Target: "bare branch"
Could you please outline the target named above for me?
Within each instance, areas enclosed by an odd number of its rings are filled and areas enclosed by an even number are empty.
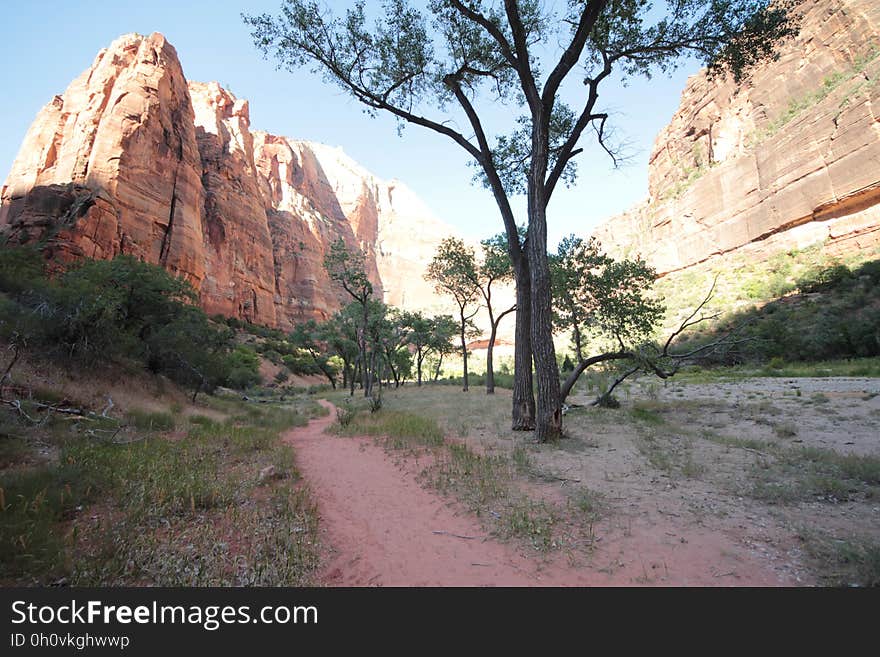
[[[519,75],[522,88],[534,118],[544,113],[549,120],[549,111],[544,112],[530,62],[525,30],[516,0],[505,0],[504,4],[509,24],[513,33],[517,62],[516,70]]]
[[[691,321],[697,316],[713,297],[715,289],[717,285],[718,276],[717,273],[707,294],[697,307],[693,311],[668,338],[662,350],[662,355],[668,355],[669,348],[674,340],[684,331],[688,328],[706,320],[702,318],[695,321]]]

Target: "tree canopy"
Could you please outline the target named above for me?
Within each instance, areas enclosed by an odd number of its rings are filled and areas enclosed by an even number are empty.
[[[795,32],[790,0],[668,0],[655,4],[647,0],[574,0],[548,4],[535,0],[430,0],[422,7],[403,0],[385,0],[379,8],[359,0],[338,14],[312,0],[284,0],[280,15],[244,16],[256,46],[290,71],[308,65],[374,113],[382,110],[407,123],[429,129],[454,141],[472,157],[481,180],[492,191],[503,222],[517,285],[517,332],[513,418],[514,428],[536,427],[539,441],[558,437],[562,431],[559,377],[552,337],[551,281],[547,253],[547,208],[557,184],[574,182],[582,135],[591,127],[598,143],[614,157],[606,127],[610,114],[598,104],[600,86],[615,73],[621,78],[671,71],[687,56],[698,56],[714,74],[729,72],[739,81],[755,63],[773,54],[777,42]],[[522,193],[527,196],[527,237],[521,242],[509,195]],[[514,124],[487,125],[485,107],[501,102],[511,104]],[[531,365],[535,367],[537,406],[532,403]]]

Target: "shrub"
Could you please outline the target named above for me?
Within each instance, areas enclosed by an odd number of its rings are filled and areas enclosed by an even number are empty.
[[[186,281],[172,276],[161,267],[142,262],[130,256],[120,256],[108,261],[82,260],[51,281],[44,274],[35,249],[0,249],[0,288],[10,296],[0,301],[0,337],[25,342],[49,355],[66,360],[80,367],[117,361],[136,362],[157,373],[162,373],[181,384],[208,391],[230,379],[248,386],[258,380],[258,360],[233,351],[233,332],[223,323],[212,322],[195,303],[198,295]]]

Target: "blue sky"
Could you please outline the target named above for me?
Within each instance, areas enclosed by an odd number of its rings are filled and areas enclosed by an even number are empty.
[[[238,96],[250,99],[252,128],[343,147],[345,152],[381,178],[398,178],[414,189],[436,215],[470,238],[481,238],[501,231],[500,217],[489,192],[472,184],[467,155],[445,137],[411,126],[398,138],[395,122],[389,117],[369,118],[355,102],[305,69],[294,74],[279,70],[256,51],[239,13],[275,13],[281,0],[135,0],[42,0],[4,3],[4,37],[0,42],[0,85],[6,96],[0,107],[0,175],[7,175],[26,131],[39,109],[90,65],[98,51],[126,32],[162,32],[177,50],[188,80],[218,81]],[[579,158],[579,180],[574,188],[557,190],[547,215],[550,243],[571,232],[585,236],[596,223],[637,203],[647,195],[647,161],[656,133],[669,121],[678,104],[687,77],[699,68],[692,61],[669,78],[660,76],[650,81],[634,80],[626,88],[613,79],[606,80],[599,102],[611,110],[617,134],[628,143],[629,163],[615,171],[608,157],[592,148]],[[512,109],[495,107],[487,110],[492,119],[509,115]],[[331,0],[330,4],[344,7],[348,3]]]

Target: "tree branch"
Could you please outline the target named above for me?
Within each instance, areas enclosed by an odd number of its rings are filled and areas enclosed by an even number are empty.
[[[607,5],[608,0],[591,0],[584,9],[581,15],[570,44],[549,76],[543,90],[542,101],[545,107],[551,107],[554,102],[559,88],[562,82],[579,60],[584,49],[587,40],[601,13]]]
[[[549,118],[549,111],[544,111],[531,66],[525,30],[516,0],[505,0],[504,3],[509,25],[510,25],[514,39],[517,63],[515,67],[520,78],[521,86],[534,118],[546,114]]]
[[[451,6],[455,9],[463,16],[482,27],[496,42],[499,46],[501,52],[507,62],[514,68],[518,68],[518,60],[509,42],[498,26],[481,13],[476,11],[457,0],[450,0]]]
[[[603,69],[593,78],[586,79],[585,83],[588,87],[588,96],[585,105],[568,138],[559,150],[555,164],[545,184],[545,198],[550,199],[554,190],[568,163],[579,152],[574,150],[585,128],[594,120],[600,119],[604,122],[608,114],[592,114],[598,98],[598,85],[612,73],[612,62],[603,51],[602,55],[604,63]]]

